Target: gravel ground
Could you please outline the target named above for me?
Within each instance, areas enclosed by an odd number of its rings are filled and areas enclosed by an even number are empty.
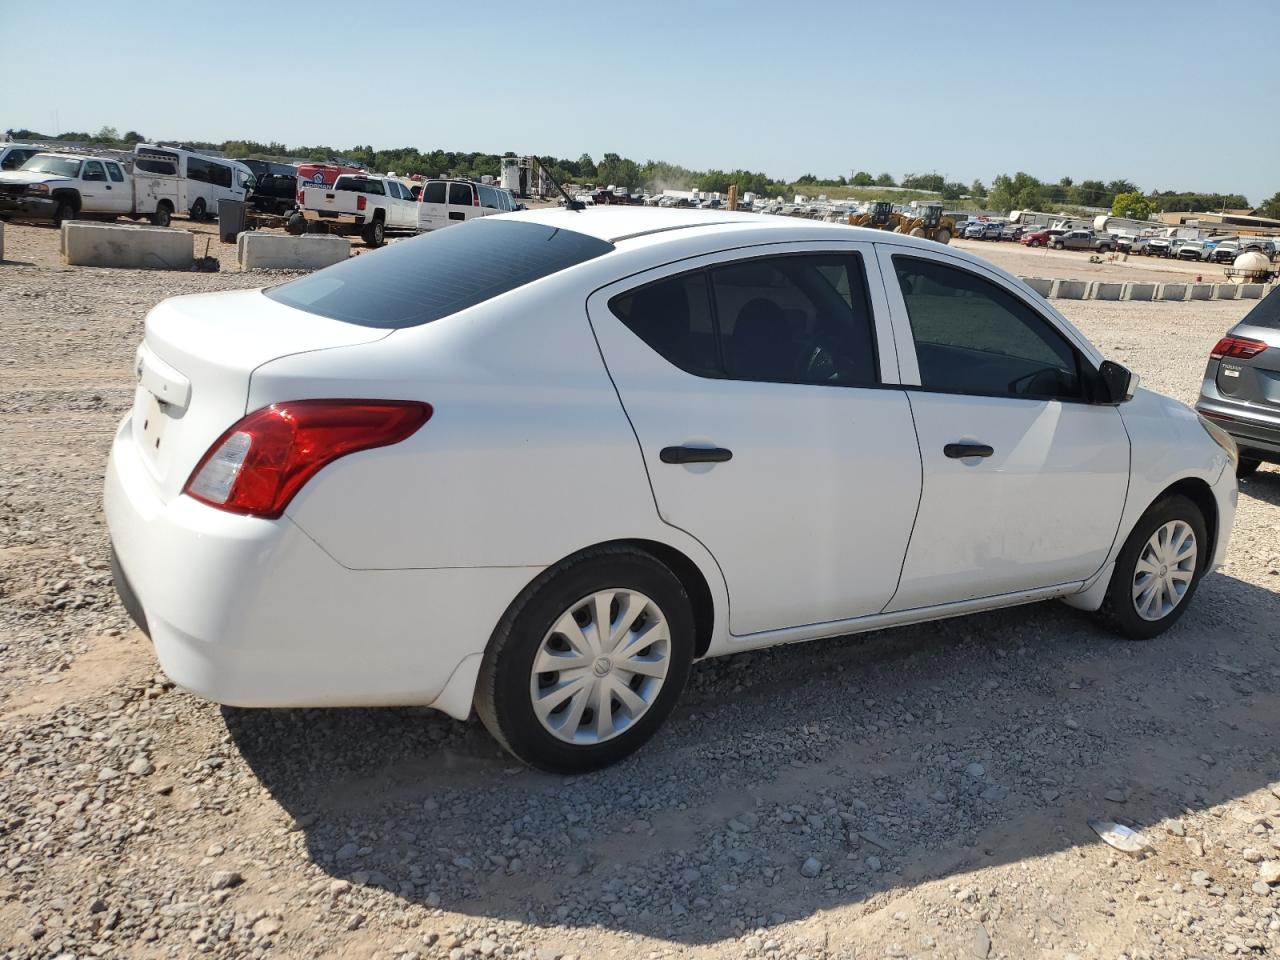
[[[1192,609],[1167,636],[1149,645],[1119,642],[1067,607],[1052,604],[726,658],[696,666],[686,697],[667,727],[642,754],[597,775],[566,779],[524,770],[500,753],[481,727],[414,709],[250,711],[216,707],[171,687],[112,595],[100,509],[101,476],[112,428],[131,400],[131,360],[146,309],[171,294],[261,285],[260,276],[60,268],[53,230],[9,226],[7,263],[0,267],[0,882],[0,957],[98,957],[659,958],[1188,958],[1280,952],[1280,836],[1280,472],[1268,467],[1244,484],[1227,568],[1205,580]],[[1151,387],[1192,401],[1210,345],[1250,303],[1134,304],[1058,302],[1106,352],[1134,367]],[[1150,851],[1135,859],[1101,844],[1085,823],[1092,816],[1121,820],[1145,831]]]

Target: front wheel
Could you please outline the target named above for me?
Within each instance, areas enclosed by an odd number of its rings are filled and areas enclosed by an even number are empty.
[[[1183,495],[1173,495],[1156,502],[1138,521],[1118,556],[1105,600],[1099,613],[1108,626],[1128,639],[1143,640],[1153,638],[1172,626],[1184,613],[1194,594],[1209,559],[1210,550],[1204,517],[1199,507]]]
[[[579,773],[606,766],[634,752],[654,734],[672,710],[686,683],[694,653],[695,633],[691,604],[685,589],[669,568],[636,547],[599,547],[551,567],[520,594],[496,629],[483,659],[475,696],[476,711],[494,738],[520,761],[556,773]]]
[[[55,208],[54,219],[55,225],[60,227],[64,223],[75,219],[76,213],[75,208],[68,201],[60,201]]]
[[[1064,250],[1064,244],[1060,242],[1055,242],[1052,247],[1056,250]]]
[[[1041,241],[1032,239],[1029,243],[1029,246],[1033,248],[1041,246]]]
[[[952,237],[951,232],[945,228],[939,228],[935,233],[934,238],[936,242],[945,245],[949,244]]]

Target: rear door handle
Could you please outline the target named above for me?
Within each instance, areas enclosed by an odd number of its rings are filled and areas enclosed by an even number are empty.
[[[660,452],[661,461],[668,464],[712,463],[726,462],[732,458],[732,452],[724,448],[712,448],[685,446],[670,446],[663,448]]]
[[[973,457],[985,458],[994,455],[994,450],[990,445],[966,442],[946,444],[943,449],[944,455],[949,458],[958,459]]]

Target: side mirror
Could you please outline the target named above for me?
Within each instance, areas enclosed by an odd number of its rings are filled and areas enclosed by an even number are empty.
[[[1120,364],[1106,359],[1099,367],[1098,372],[1100,384],[1101,402],[1115,404],[1131,400],[1139,384],[1139,377]]]

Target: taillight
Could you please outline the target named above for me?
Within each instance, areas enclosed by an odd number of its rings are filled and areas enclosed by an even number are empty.
[[[362,194],[357,196],[357,210],[362,211],[366,209],[367,203],[367,199],[365,195]]]
[[[304,204],[304,191],[301,187],[297,192],[297,202],[300,207]]]
[[[480,202],[478,192],[473,186],[472,190],[473,202],[473,206],[477,207],[480,206]]]
[[[266,518],[278,518],[298,491],[322,468],[346,454],[399,443],[417,431],[433,414],[430,404],[412,401],[339,400],[302,400],[276,404],[249,414],[219,437],[197,465],[183,490],[191,497],[219,509]]]
[[[1238,359],[1249,359],[1256,356],[1268,348],[1265,342],[1244,338],[1229,336],[1224,336],[1211,350],[1211,359],[1221,360],[1225,358]]]

